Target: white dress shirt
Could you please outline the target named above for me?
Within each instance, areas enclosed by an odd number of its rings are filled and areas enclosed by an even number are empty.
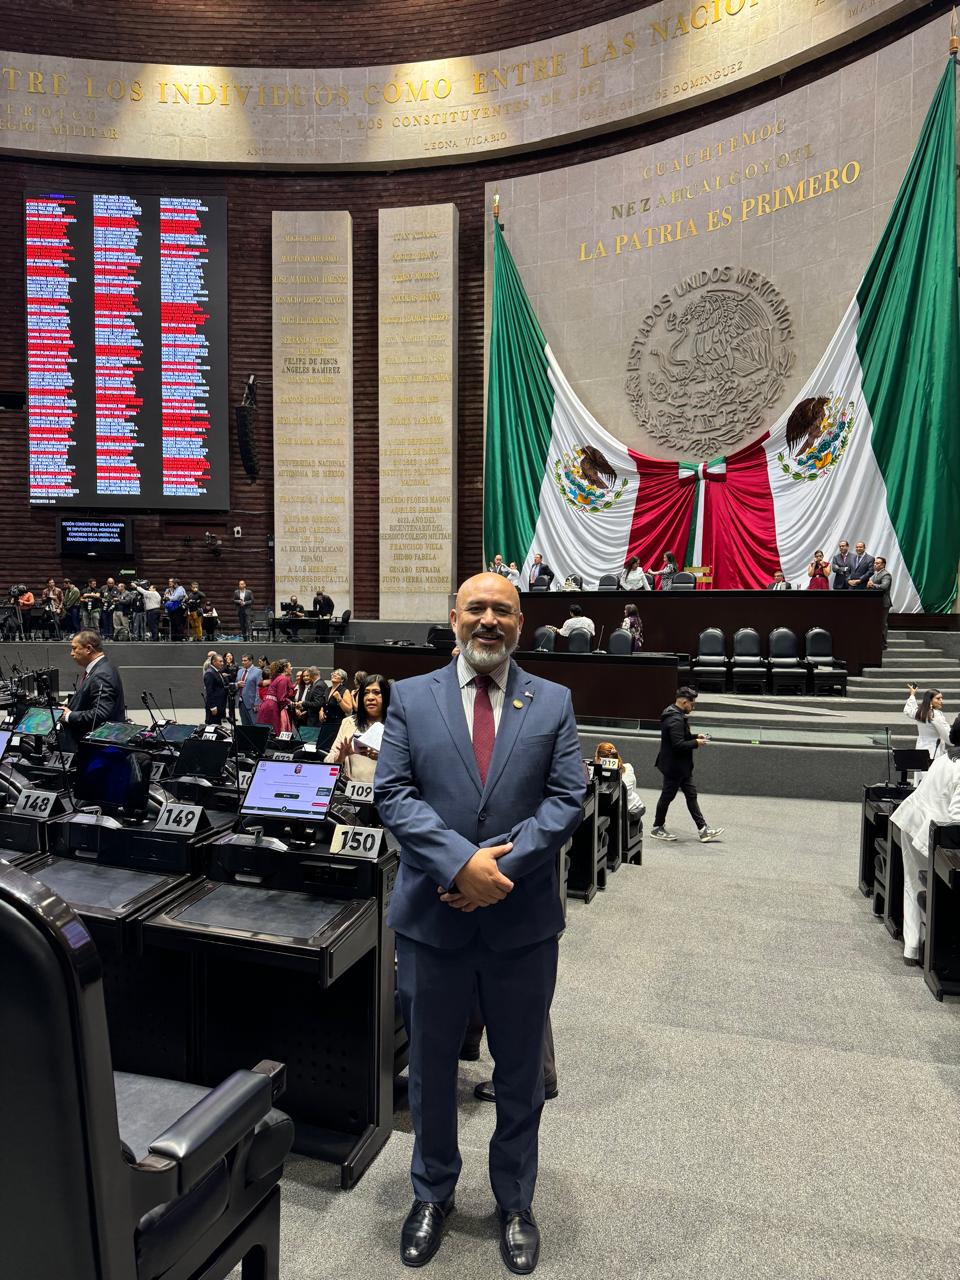
[[[624,572],[621,576],[620,583],[622,588],[629,591],[638,590],[650,590],[650,585],[642,567],[638,568],[629,572]]]
[[[509,656],[497,668],[485,673],[479,673],[474,670],[461,651],[457,660],[457,675],[468,732],[472,740],[473,728],[473,717],[476,688],[472,681],[477,674],[488,674],[491,682],[488,688],[494,719],[495,732],[498,730],[503,706],[506,685],[509,673],[510,661]]]
[[[595,626],[593,621],[589,618],[581,615],[568,618],[558,630],[558,634],[565,637],[569,636],[572,632],[580,630],[586,631],[592,637],[595,633]]]

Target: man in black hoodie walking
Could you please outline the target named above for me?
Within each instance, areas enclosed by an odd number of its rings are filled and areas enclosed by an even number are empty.
[[[663,775],[663,783],[651,832],[653,838],[673,842],[678,838],[664,827],[669,806],[679,791],[683,791],[689,812],[697,827],[700,841],[704,843],[715,840],[722,832],[722,828],[713,829],[708,826],[699,807],[696,787],[693,781],[693,751],[708,744],[704,735],[694,736],[690,731],[687,718],[694,709],[697,693],[688,687],[678,689],[675,702],[666,708],[661,715],[661,747],[655,763]]]

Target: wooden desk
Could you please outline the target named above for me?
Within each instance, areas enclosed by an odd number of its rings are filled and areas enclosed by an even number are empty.
[[[676,693],[678,660],[676,654],[650,652],[634,655],[577,654],[518,651],[516,658],[520,666],[531,674],[565,685],[571,692],[575,714],[582,719],[617,719],[658,721],[663,708],[673,701]],[[352,673],[358,670],[381,674],[388,678],[402,679],[432,671],[452,661],[448,655],[426,646],[409,647],[339,641],[334,644],[334,665]]]
[[[864,667],[880,667],[882,655],[882,604],[880,596],[868,591],[792,591],[788,592],[695,590],[663,592],[525,592],[520,599],[524,618],[522,643],[530,644],[537,627],[564,623],[571,603],[577,603],[594,622],[599,636],[602,625],[604,640],[622,623],[624,604],[635,602],[643,624],[645,649],[696,655],[700,631],[714,625],[726,634],[728,657],[732,654],[733,635],[740,627],[753,627],[759,632],[762,656],[767,656],[768,635],[775,627],[786,626],[795,632],[802,648],[805,632],[815,625],[831,632],[834,655],[847,663],[849,675],[859,675]]]

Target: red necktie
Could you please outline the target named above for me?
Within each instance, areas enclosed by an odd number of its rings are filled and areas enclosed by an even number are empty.
[[[485,785],[495,742],[495,726],[493,709],[488,690],[491,677],[484,675],[476,675],[473,680],[475,691],[472,740],[476,760],[482,785]]]

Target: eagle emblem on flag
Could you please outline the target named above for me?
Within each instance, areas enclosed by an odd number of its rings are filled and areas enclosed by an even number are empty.
[[[856,408],[853,401],[844,402],[842,397],[830,394],[805,399],[794,408],[788,420],[786,430],[786,448],[776,455],[782,472],[795,481],[816,480],[836,466],[846,449],[856,421]]]
[[[570,453],[563,452],[554,464],[554,479],[566,502],[579,512],[593,513],[610,509],[622,497],[629,481],[626,477],[618,483],[617,471],[596,446],[588,445],[576,448]]]

